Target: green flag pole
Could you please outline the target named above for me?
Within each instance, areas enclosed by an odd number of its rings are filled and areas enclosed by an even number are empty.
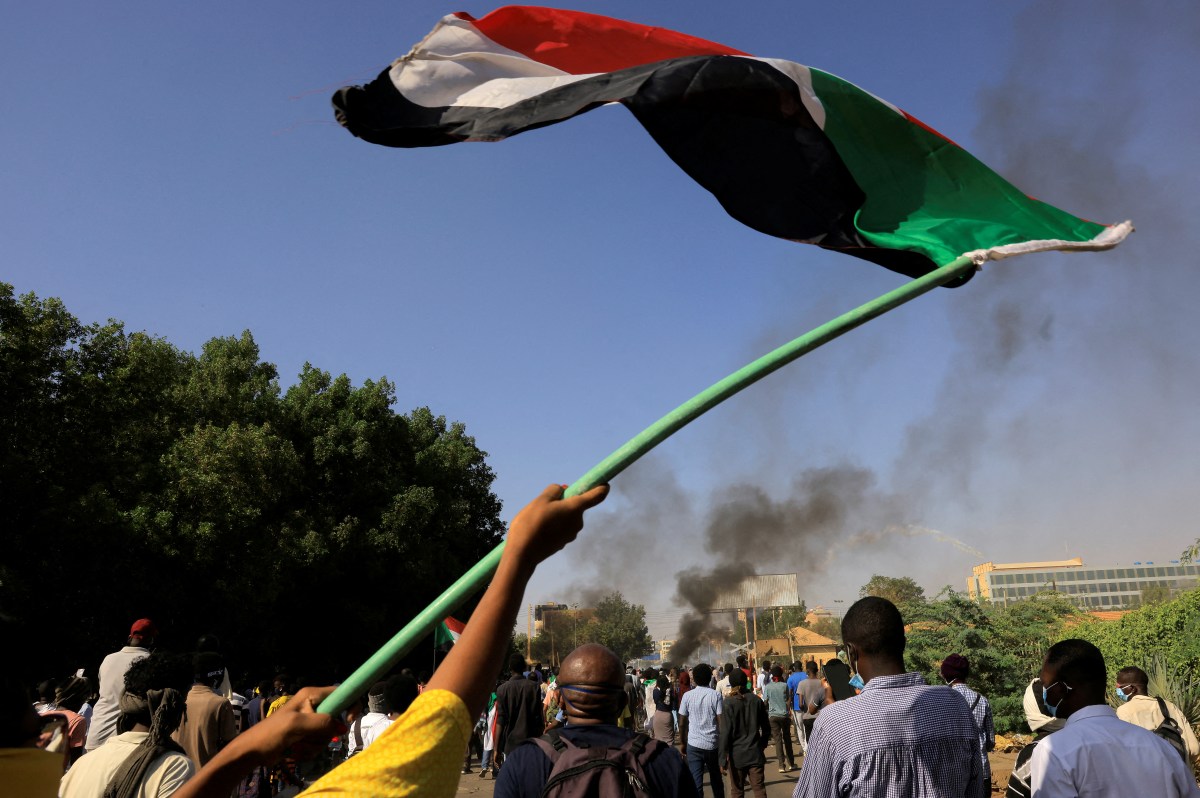
[[[566,490],[565,495],[572,496],[609,481],[664,440],[710,409],[790,362],[857,327],[976,268],[972,259],[965,255],[923,276],[913,280],[824,324],[765,355],[709,387],[655,422],[595,466]],[[338,714],[395,665],[421,639],[432,631],[441,621],[486,584],[498,566],[504,546],[503,541],[406,625],[320,704],[318,712]]]

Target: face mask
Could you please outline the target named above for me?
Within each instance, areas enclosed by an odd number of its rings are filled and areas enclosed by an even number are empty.
[[[1125,685],[1117,685],[1116,695],[1121,702],[1125,702],[1129,700],[1131,696],[1124,691],[1127,690],[1129,686]]]
[[[1058,708],[1065,699],[1066,695],[1056,704],[1050,705],[1048,701],[1048,695],[1050,690],[1057,685],[1061,683],[1068,693],[1072,688],[1064,682],[1056,682],[1047,687],[1043,687],[1043,705],[1046,707],[1047,713],[1052,718],[1057,717],[1057,712]]]

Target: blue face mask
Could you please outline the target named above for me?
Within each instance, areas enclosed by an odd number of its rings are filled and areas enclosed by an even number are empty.
[[[1117,685],[1117,688],[1115,692],[1119,701],[1126,702],[1132,697],[1124,691],[1129,687],[1126,685]]]
[[[1049,704],[1048,699],[1049,691],[1058,684],[1062,684],[1065,689],[1069,692],[1073,689],[1064,682],[1055,682],[1048,687],[1044,687],[1042,692],[1043,694],[1042,701],[1047,710],[1047,714],[1052,718],[1057,717],[1057,712],[1058,708],[1065,699],[1065,695],[1058,703],[1053,705]]]

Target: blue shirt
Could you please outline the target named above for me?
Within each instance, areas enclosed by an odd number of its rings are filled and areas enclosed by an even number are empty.
[[[789,694],[793,696],[793,709],[797,711],[801,710],[797,694],[797,688],[800,682],[806,680],[807,674],[802,671],[800,672],[792,673],[788,678],[786,682]]]
[[[872,677],[859,695],[825,706],[818,715],[793,798],[826,798],[830,796],[888,796],[894,798],[983,798],[983,778],[976,727],[970,711],[962,696],[947,686],[928,687],[919,673]]]
[[[720,693],[706,686],[697,686],[683,695],[678,707],[678,716],[688,718],[688,733],[686,743],[688,747],[712,751],[717,750],[718,738],[717,718],[722,712],[723,699]]]

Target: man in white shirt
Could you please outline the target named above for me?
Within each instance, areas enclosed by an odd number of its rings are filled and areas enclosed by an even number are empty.
[[[379,736],[391,723],[385,692],[387,687],[387,681],[379,681],[374,684],[368,693],[368,711],[353,723],[348,734],[348,757],[358,754]]]
[[[148,619],[139,619],[132,625],[126,646],[104,658],[99,670],[99,698],[93,709],[85,747],[88,752],[96,750],[115,732],[120,714],[119,702],[125,690],[124,676],[135,662],[148,656],[157,634],[156,626]]]
[[[1146,730],[1120,720],[1104,699],[1108,678],[1102,653],[1088,641],[1069,638],[1050,647],[1041,670],[1044,704],[1052,716],[1066,718],[1064,728],[1040,741],[1031,759],[1032,798],[1052,798],[1084,796],[1099,798],[1127,798],[1131,796],[1182,797],[1200,798],[1200,789],[1178,753],[1162,739]]]
[[[1186,716],[1178,706],[1168,700],[1150,696],[1148,692],[1148,676],[1140,667],[1126,667],[1117,673],[1116,693],[1118,698],[1122,703],[1117,710],[1117,718],[1152,731],[1158,728],[1166,720],[1161,709],[1165,707],[1171,718],[1178,725],[1190,761],[1194,761],[1200,754],[1200,744]]]

